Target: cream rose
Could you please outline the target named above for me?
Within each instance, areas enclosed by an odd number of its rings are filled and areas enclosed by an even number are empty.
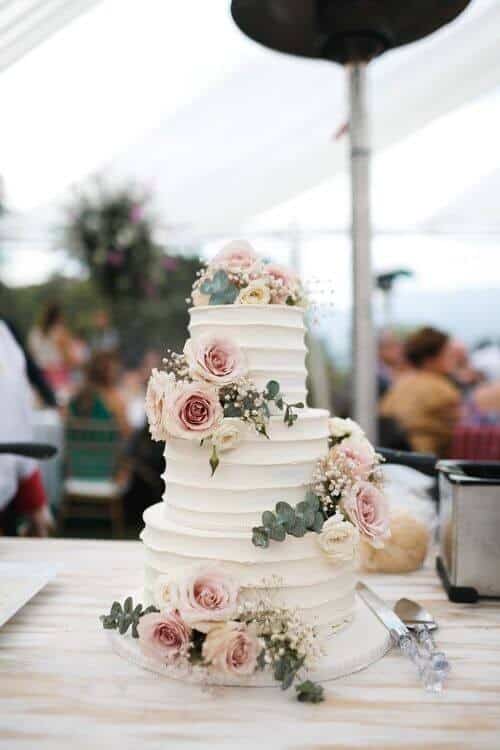
[[[223,411],[219,401],[218,391],[213,386],[196,383],[183,383],[177,385],[176,389],[168,398],[165,407],[167,432],[174,437],[201,440],[211,435],[221,424],[223,417]]]
[[[168,399],[176,390],[175,376],[171,373],[160,371],[154,368],[148,382],[145,405],[151,436],[154,440],[159,441],[167,439],[168,408],[167,405]]]
[[[204,624],[229,620],[236,615],[238,606],[239,588],[237,582],[217,567],[196,570],[177,583],[173,596],[176,605],[182,613],[183,618],[188,622],[196,625],[197,629],[205,629]]]
[[[365,435],[358,423],[348,417],[344,419],[337,417],[333,417],[329,419],[329,432],[332,437],[340,439],[351,436],[360,437]]]
[[[225,385],[236,381],[247,373],[247,367],[245,355],[238,345],[232,340],[222,336],[207,334],[195,341],[191,339],[187,340],[184,347],[184,354],[187,360],[191,376],[195,379],[199,379],[221,385]]]
[[[257,279],[241,290],[236,301],[237,304],[246,305],[254,304],[255,305],[265,305],[270,303],[271,299],[271,292],[268,286],[263,279]]]
[[[137,628],[140,648],[146,656],[166,663],[174,661],[179,657],[187,654],[190,646],[191,634],[191,629],[185,622],[177,610],[164,613],[150,613],[141,617]]]
[[[343,507],[350,519],[358,529],[362,537],[366,539],[373,546],[377,548],[383,547],[384,541],[390,537],[389,518],[390,518],[389,505],[386,496],[374,485],[364,480],[356,483],[342,500]]]
[[[326,520],[318,537],[318,544],[327,557],[336,561],[350,561],[354,559],[359,542],[359,533],[357,528],[349,521],[345,520],[341,513],[336,513],[335,515]]]
[[[231,621],[213,627],[208,633],[202,647],[202,655],[205,662],[221,673],[232,675],[250,675],[257,669],[257,659],[262,648],[261,644],[257,636],[255,625],[248,625],[238,622]]]
[[[210,265],[215,267],[219,267],[230,273],[240,273],[250,271],[254,264],[258,261],[258,257],[251,245],[247,241],[241,240],[237,240],[229,243],[223,247],[215,257]]]
[[[219,452],[229,451],[237,445],[241,438],[241,430],[239,422],[237,420],[229,419],[224,419],[222,423],[212,435],[211,439],[213,444]]]

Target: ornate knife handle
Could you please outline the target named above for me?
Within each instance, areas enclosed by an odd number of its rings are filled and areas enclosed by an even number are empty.
[[[443,680],[448,675],[451,669],[451,666],[444,652],[437,650],[430,629],[424,624],[416,627],[415,629],[417,640],[428,657],[432,665],[432,668],[438,672],[442,673]]]
[[[402,653],[408,657],[414,663],[417,668],[420,680],[427,691],[432,692],[441,692],[445,675],[442,670],[436,669],[431,658],[427,652],[422,653],[418,647],[416,638],[411,635],[402,635],[394,631],[391,634],[393,640],[400,649]]]

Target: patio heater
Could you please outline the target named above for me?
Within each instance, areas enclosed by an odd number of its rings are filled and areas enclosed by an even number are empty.
[[[352,359],[354,382],[354,415],[373,441],[376,437],[376,362],[372,307],[373,280],[370,247],[370,195],[369,182],[371,150],[367,90],[367,66],[370,61],[393,48],[421,39],[455,19],[472,0],[353,0],[231,0],[231,14],[236,24],[248,37],[271,49],[299,56],[329,60],[345,66],[349,96],[349,122],[352,207],[353,292]]]

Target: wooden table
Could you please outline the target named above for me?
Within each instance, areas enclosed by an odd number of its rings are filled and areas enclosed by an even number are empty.
[[[277,689],[224,689],[208,690],[172,681],[144,671],[113,654],[98,619],[114,598],[141,588],[142,548],[138,542],[51,540],[12,540],[0,538],[0,560],[61,562],[64,567],[57,578],[0,630],[0,746],[1,750],[91,749],[228,748],[324,750],[328,748],[378,748],[470,750],[500,749],[500,604],[458,605],[448,602],[432,568],[405,576],[366,575],[368,582],[390,601],[408,594],[425,603],[442,625],[437,638],[452,660],[453,673],[443,695],[429,695],[417,684],[413,667],[395,651],[364,671],[326,685],[327,701],[317,706],[297,704],[291,693],[282,693]]]

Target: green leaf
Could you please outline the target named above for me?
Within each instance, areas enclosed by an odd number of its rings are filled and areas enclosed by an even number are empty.
[[[325,522],[325,519],[322,513],[323,512],[317,511],[314,518],[314,522],[312,526],[312,530],[317,533],[320,533],[322,529]]]
[[[301,537],[305,535],[306,531],[306,525],[304,521],[304,518],[300,516],[296,516],[294,522],[293,526],[290,528],[288,533],[296,537]]]
[[[286,533],[285,526],[281,524],[276,524],[269,529],[269,535],[272,540],[280,542],[284,541],[286,537]]]
[[[133,610],[133,600],[131,596],[127,597],[124,603],[123,610],[125,613],[130,614]]]
[[[208,295],[212,294],[213,290],[212,280],[210,279],[205,279],[200,286],[200,292],[204,294]]]
[[[274,400],[278,395],[280,390],[280,386],[278,382],[274,380],[271,380],[267,383],[265,392],[268,400]]]
[[[141,615],[141,617],[147,614],[154,613],[159,613],[160,611],[158,608],[153,605],[151,605],[144,609]]]
[[[211,476],[213,477],[214,474],[220,462],[218,456],[217,452],[217,448],[214,444],[212,448],[212,453],[209,462],[211,469]]]
[[[122,612],[122,607],[121,605],[118,601],[114,601],[111,607],[110,614],[115,616]]]
[[[302,501],[296,505],[296,513],[303,518],[305,526],[308,527],[313,525],[315,518],[315,511],[311,507],[306,501]]]
[[[319,498],[312,490],[308,490],[306,494],[305,501],[314,512],[318,511],[320,507],[320,502]]]
[[[224,291],[228,286],[230,282],[227,274],[224,270],[220,269],[214,275],[212,281],[211,288],[212,294],[216,294]]]
[[[262,523],[265,528],[270,528],[274,526],[277,522],[276,516],[275,516],[273,512],[269,511],[265,511],[262,515]]]
[[[304,403],[302,402],[298,402],[296,403],[288,405],[292,408],[297,408],[301,409],[304,408]]]
[[[291,669],[290,669],[286,671],[285,670],[285,674],[282,680],[281,687],[282,690],[287,690],[291,686],[296,675],[295,671]]]
[[[324,701],[324,689],[320,684],[316,684],[309,680],[306,680],[295,687],[297,694],[297,699],[301,702],[306,702],[316,704]]]
[[[295,517],[295,513],[293,508],[288,503],[284,502],[278,502],[275,507],[276,515],[278,521],[286,526],[293,524]]]
[[[263,670],[264,670],[266,665],[265,658],[266,653],[265,649],[262,649],[259,654],[257,658],[257,665],[258,669]]]
[[[212,305],[219,305],[232,304],[236,299],[239,293],[238,288],[234,285],[230,284],[227,288],[222,291],[212,293],[210,297],[209,304]]]
[[[269,547],[269,535],[267,531],[264,527],[254,527],[252,530],[252,541],[254,545],[258,547],[265,548]]]

